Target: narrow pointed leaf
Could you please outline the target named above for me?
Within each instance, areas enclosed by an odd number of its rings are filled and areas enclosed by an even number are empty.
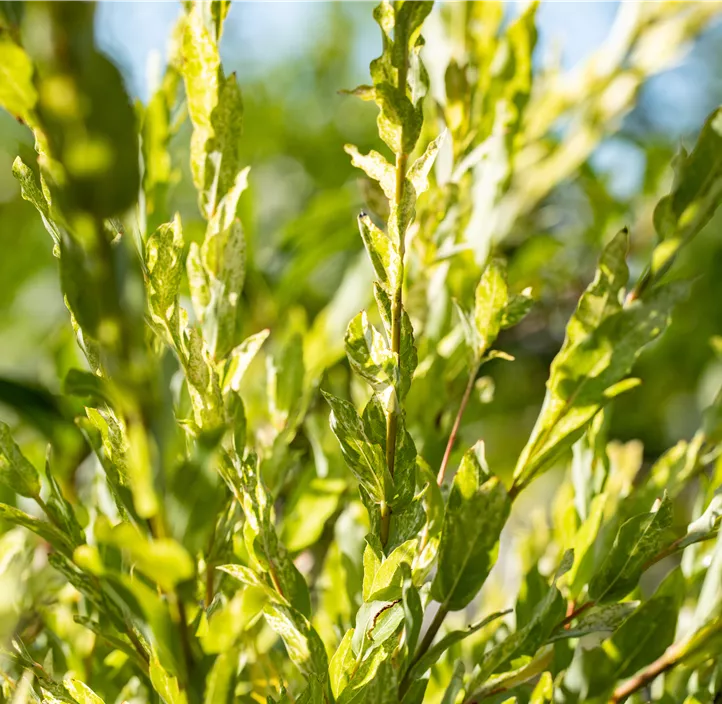
[[[496,560],[499,536],[509,514],[511,503],[506,491],[498,478],[489,475],[482,465],[483,457],[479,458],[480,446],[465,454],[452,486],[445,512],[439,548],[438,569],[431,588],[432,597],[452,611],[464,608],[475,596],[483,584]]]

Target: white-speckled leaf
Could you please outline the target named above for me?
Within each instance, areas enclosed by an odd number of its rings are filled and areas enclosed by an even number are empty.
[[[356,373],[360,376],[377,392],[382,393],[390,386],[397,386],[397,370],[396,357],[388,347],[386,340],[376,328],[370,324],[366,312],[362,311],[350,321],[345,337],[345,344],[346,352],[349,362]]]
[[[378,503],[385,499],[387,486],[390,480],[383,450],[379,445],[371,442],[367,436],[361,419],[352,404],[322,391],[331,408],[330,427],[338,439],[347,464],[358,481],[362,484],[373,500]]]
[[[346,144],[344,149],[351,157],[352,164],[356,167],[362,170],[371,178],[377,181],[380,185],[385,195],[390,202],[394,200],[396,187],[395,170],[393,166],[379,153],[373,150],[366,155],[360,153],[354,145]]]

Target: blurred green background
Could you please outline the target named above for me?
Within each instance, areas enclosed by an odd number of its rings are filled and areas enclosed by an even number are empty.
[[[238,2],[231,10],[221,45],[227,71],[236,70],[245,101],[244,159],[251,165],[250,188],[243,198],[242,213],[252,259],[246,289],[251,331],[267,327],[279,334],[310,324],[337,292],[349,269],[360,272],[347,286],[348,314],[339,329],[366,301],[370,271],[362,260],[355,216],[364,205],[364,192],[342,146],[350,141],[364,150],[377,146],[375,108],[337,92],[366,81],[368,62],[379,53],[380,43],[369,3],[288,2],[282,3]],[[645,82],[637,104],[614,133],[602,141],[586,162],[519,221],[501,246],[509,261],[512,286],[532,285],[538,303],[532,319],[503,339],[501,346],[518,357],[515,365],[493,362],[486,371],[496,385],[493,403],[476,394],[467,413],[460,448],[485,436],[491,457],[506,466],[512,465],[541,404],[548,365],[561,344],[565,321],[591,275],[600,246],[618,225],[629,224],[638,257],[632,259],[633,276],[653,245],[651,207],[670,184],[672,157],[681,145],[691,146],[705,116],[722,101],[722,27],[718,23],[705,30],[677,60],[676,66]],[[35,384],[56,394],[66,369],[79,363],[60,292],[51,244],[33,207],[22,201],[10,168],[17,153],[30,161],[33,149],[29,131],[3,113],[0,117],[0,377]],[[722,330],[722,225],[717,217],[685,252],[677,266],[698,276],[692,298],[680,308],[666,337],[644,355],[635,372],[645,383],[616,402],[612,418],[611,438],[643,440],[646,457],[653,458],[679,438],[691,436],[722,377],[722,367],[708,341]],[[123,70],[130,93],[145,102],[162,74],[166,38],[182,8],[173,2],[105,3],[99,5],[95,23],[99,44]],[[616,3],[543,3],[539,13],[540,40],[535,53],[535,62],[559,61],[566,71],[580,65],[606,39],[619,8]],[[187,235],[200,235],[202,225],[188,171],[188,123],[175,139],[174,160],[181,167],[171,205],[181,213]],[[438,398],[459,398],[464,379],[454,378]],[[443,445],[424,447],[426,460],[437,466]],[[426,33],[432,38],[441,8],[437,8]],[[0,419],[14,420],[12,412],[0,405]],[[415,392],[421,400],[430,392],[420,383]],[[520,8],[510,3],[507,13],[512,17]]]

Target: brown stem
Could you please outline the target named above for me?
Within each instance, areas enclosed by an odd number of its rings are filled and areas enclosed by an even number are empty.
[[[205,608],[208,609],[213,601],[215,584],[215,573],[214,575],[215,566],[210,561],[206,563],[205,586]]]
[[[564,628],[568,626],[572,621],[584,612],[594,606],[596,602],[592,601],[589,601],[584,603],[578,607],[572,609],[565,618],[559,625],[558,628]]]
[[[681,662],[683,654],[683,643],[675,643],[668,648],[660,657],[635,676],[616,688],[609,700],[609,704],[618,704],[637,691],[648,685],[658,676],[671,669]]]
[[[444,480],[445,474],[460,425],[462,417],[468,403],[480,365],[478,361],[473,367],[469,375],[468,381],[456,416],[451,431],[437,477],[437,483],[440,487]]]
[[[709,645],[709,641],[719,636],[722,631],[722,620],[716,619],[704,626],[689,638],[674,643],[657,659],[636,675],[616,688],[609,700],[609,704],[619,704],[632,694],[648,685],[658,676],[682,663],[685,659],[693,657]]]

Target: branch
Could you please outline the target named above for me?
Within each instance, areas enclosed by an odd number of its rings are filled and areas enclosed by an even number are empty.
[[[681,662],[684,654],[683,642],[672,644],[665,652],[665,653],[635,676],[616,688],[609,700],[609,704],[618,704],[635,692],[643,688],[653,681],[656,677],[671,669]]]
[[[403,309],[403,303],[402,296],[404,276],[405,234],[399,227],[399,247],[400,269],[397,286],[391,304],[391,349],[400,365],[401,332]],[[398,415],[402,409],[395,407],[388,417],[386,432],[386,462],[390,475],[393,479],[395,466],[395,455],[398,431]],[[397,219],[404,197],[404,190],[408,157],[403,149],[396,154],[395,185],[395,206],[397,214]],[[380,537],[383,547],[387,543],[390,530],[391,512],[389,507],[384,503],[381,507],[381,516]],[[404,50],[404,57],[398,70],[397,87],[400,93],[406,94],[406,90],[408,66],[408,53]]]
[[[460,425],[462,417],[468,403],[480,365],[480,363],[476,363],[470,372],[466,388],[463,395],[446,447],[440,468],[437,477],[437,483],[440,487],[444,480],[445,474]]]
[[[722,634],[722,619],[716,619],[706,625],[689,637],[673,644],[657,659],[636,675],[616,688],[609,700],[609,704],[618,704],[637,691],[647,686],[657,677],[680,664],[686,659],[696,654],[714,638]],[[715,658],[713,647],[708,654],[709,658]]]

